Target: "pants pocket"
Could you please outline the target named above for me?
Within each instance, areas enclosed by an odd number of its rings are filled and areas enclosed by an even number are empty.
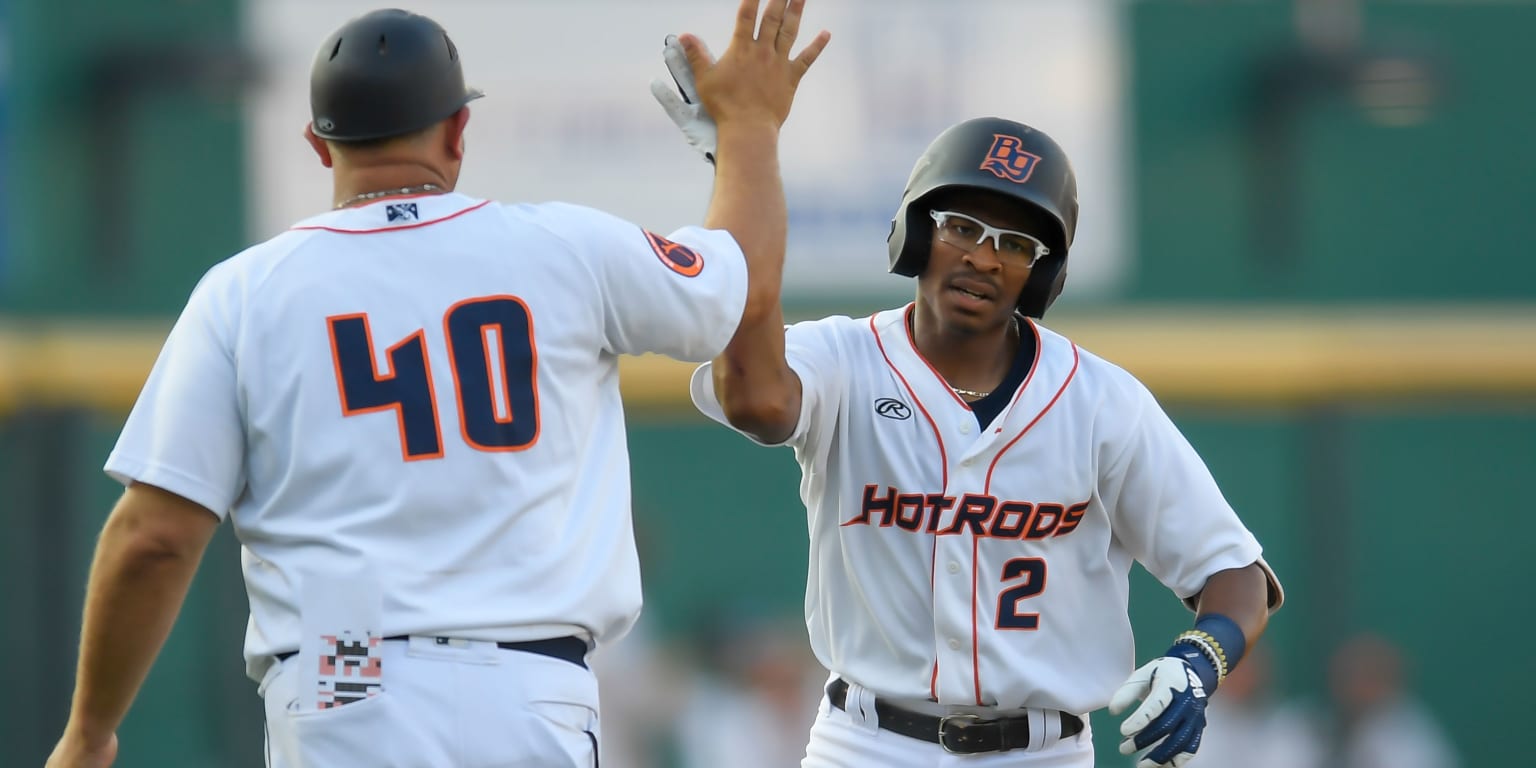
[[[271,679],[265,694],[268,746],[272,768],[300,768],[356,765],[393,766],[398,756],[392,749],[396,731],[391,726],[391,716],[395,703],[388,692],[380,692],[367,699],[323,710],[298,710],[296,669],[290,665]]]
[[[529,702],[528,707],[525,733],[527,753],[523,758],[530,761],[526,764],[563,768],[594,768],[597,763],[597,727],[596,714],[591,708],[581,704],[560,702]]]
[[[388,693],[381,693],[369,699],[327,710],[313,711],[284,711],[280,730],[286,731],[285,743],[292,768],[355,765],[399,765],[391,760],[393,735],[389,715],[393,702]]]

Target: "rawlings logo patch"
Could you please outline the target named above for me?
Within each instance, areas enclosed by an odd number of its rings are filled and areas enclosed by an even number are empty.
[[[912,413],[909,407],[900,401],[892,398],[881,398],[875,402],[875,410],[878,415],[895,420],[905,420],[911,418]]]

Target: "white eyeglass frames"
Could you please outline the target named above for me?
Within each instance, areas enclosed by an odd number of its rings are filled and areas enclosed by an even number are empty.
[[[1043,242],[1026,233],[994,227],[967,215],[949,211],[930,210],[930,214],[936,224],[940,241],[970,253],[991,238],[993,242],[993,248],[999,259],[1024,267],[1033,267],[1039,259],[1049,254],[1050,250]]]

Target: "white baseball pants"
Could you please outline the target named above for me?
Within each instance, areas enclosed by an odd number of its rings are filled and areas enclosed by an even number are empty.
[[[273,666],[262,683],[267,725],[267,764],[269,768],[364,766],[368,768],[532,768],[596,768],[598,688],[593,672],[570,662],[527,652],[500,649],[486,641],[457,641],[444,646],[422,636],[405,641],[382,643],[383,692],[366,700],[326,710],[298,710],[298,656]]]

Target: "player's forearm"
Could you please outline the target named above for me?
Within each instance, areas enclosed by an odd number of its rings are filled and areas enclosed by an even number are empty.
[[[705,222],[706,227],[730,231],[745,255],[748,271],[748,294],[742,324],[757,322],[779,309],[787,233],[787,211],[779,166],[777,126],[764,122],[727,123],[719,125],[715,186]]]
[[[75,690],[69,728],[92,739],[109,737],[119,726],[171,629],[201,559],[201,553],[171,552],[150,542],[131,522],[116,514],[108,522],[100,538],[88,583]]]
[[[1220,614],[1230,619],[1240,627],[1249,646],[1258,640],[1266,628],[1269,615],[1268,602],[1268,582],[1261,568],[1257,563],[1246,567],[1221,571],[1210,577],[1201,593],[1197,611],[1199,615]]]
[[[745,320],[723,353],[713,361],[712,369],[715,393],[729,422],[736,427],[768,443],[782,442],[793,430],[800,411],[800,381],[786,362],[782,310],[776,306],[764,318],[749,322]]]
[[[714,362],[714,381],[717,396],[728,419],[735,426],[771,443],[782,439],[794,428],[791,394],[798,394],[798,382],[785,364],[783,316],[780,300],[787,233],[787,212],[777,155],[778,128],[769,124],[742,124],[724,123],[720,125],[714,194],[705,225],[730,231],[746,255],[749,277],[747,302],[737,332],[724,352]]]

